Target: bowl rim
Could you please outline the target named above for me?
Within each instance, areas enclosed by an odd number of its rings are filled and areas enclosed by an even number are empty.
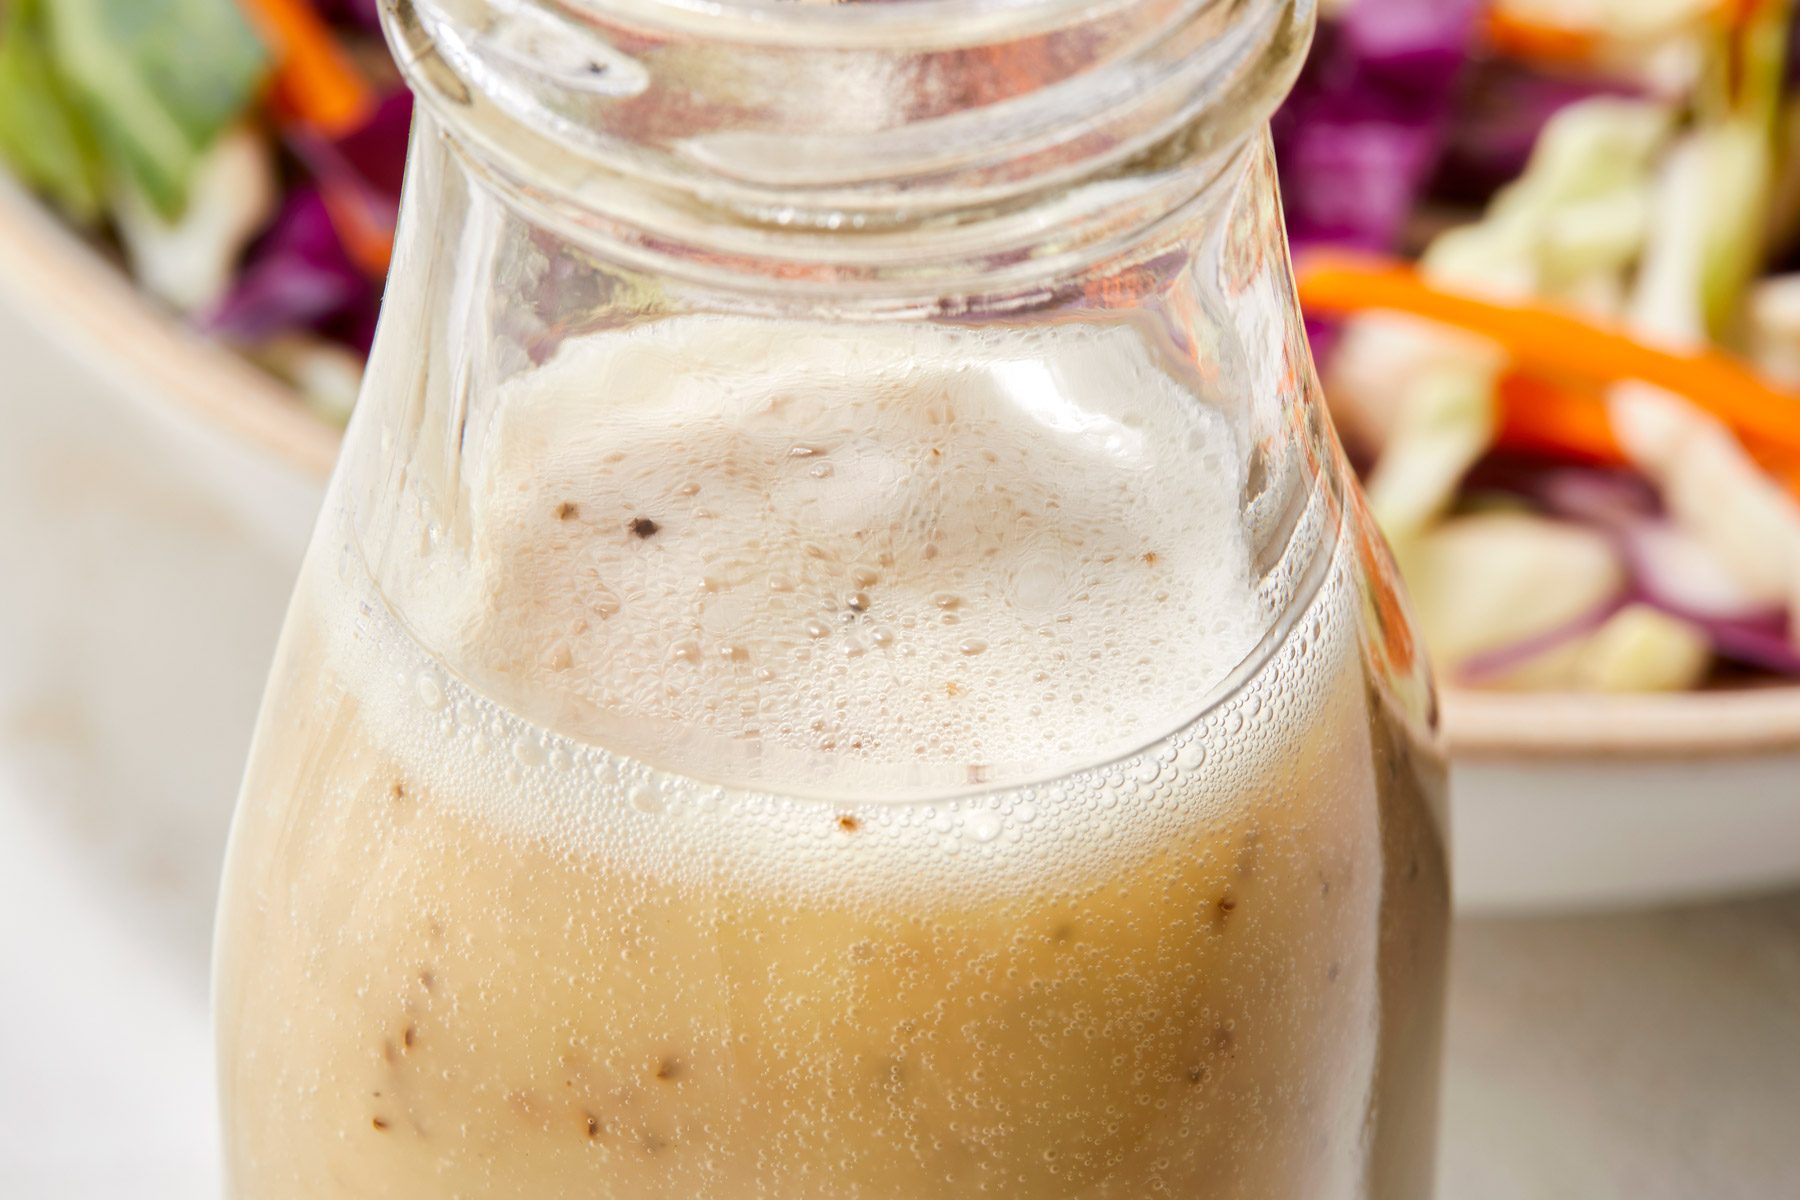
[[[0,171],[0,286],[30,297],[34,307],[83,359],[104,369],[120,386],[158,403],[173,406],[322,482],[334,464],[340,433],[306,409],[289,388],[232,350],[193,331],[134,286],[107,258]],[[1650,695],[1445,691],[1441,702],[1446,739],[1455,758],[1483,760],[1628,758],[1678,760],[1800,750],[1800,684],[1773,684],[1739,689]]]
[[[1800,685],[1776,683],[1764,686],[1681,693],[1544,693],[1450,690],[1441,696],[1444,728],[1452,754],[1458,760],[1620,759],[1674,761],[1787,753],[1800,749]]]
[[[305,407],[288,387],[228,347],[197,332],[132,284],[116,265],[0,169],[0,287],[29,300],[33,312],[45,318],[42,326],[85,364],[92,365],[132,396],[186,411],[204,423],[250,443],[317,479],[328,476],[335,460],[339,434]]]

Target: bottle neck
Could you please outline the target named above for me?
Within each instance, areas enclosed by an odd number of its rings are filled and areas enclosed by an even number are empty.
[[[463,574],[483,520],[475,499],[520,383],[588,342],[629,336],[663,322],[728,315],[754,325],[771,361],[807,361],[801,343],[822,328],[853,324],[941,330],[946,336],[1037,336],[1043,355],[1111,330],[1141,346],[1141,358],[1106,383],[1088,373],[1078,386],[1052,372],[1033,376],[1047,404],[1065,396],[1073,420],[1093,397],[1167,383],[1219,415],[1232,434],[1228,442],[1194,454],[1188,471],[1230,471],[1243,481],[1237,511],[1271,621],[1304,591],[1307,565],[1336,522],[1341,469],[1320,406],[1284,241],[1273,159],[1266,137],[1241,141],[1193,202],[1128,240],[1122,252],[1089,268],[1013,278],[995,270],[959,291],[945,290],[925,271],[916,294],[870,295],[818,274],[803,288],[783,286],[779,275],[741,271],[700,279],[643,269],[606,238],[572,241],[509,190],[491,188],[451,136],[426,113],[415,130],[400,231],[378,336],[337,481],[370,568],[404,620],[430,605],[429,597]],[[598,371],[580,399],[597,411],[642,401],[635,384]],[[812,382],[857,394],[862,377],[848,370]],[[456,641],[448,627],[420,640],[439,650]]]
[[[744,0],[398,0],[387,8],[389,34],[411,83],[473,178],[542,228],[640,272],[728,290],[861,300],[880,307],[925,302],[983,282],[1029,291],[1121,255],[1172,223],[1183,223],[1259,131],[1297,71],[1313,26],[1314,0],[940,0],[824,6]]]
[[[1336,524],[1338,474],[1293,293],[1264,118],[1277,89],[1266,81],[1229,128],[1212,108],[1121,156],[1094,150],[1062,176],[1028,175],[1009,191],[919,187],[917,204],[892,174],[833,191],[801,182],[741,184],[710,168],[673,182],[619,149],[666,143],[650,160],[670,163],[688,142],[650,138],[651,115],[607,154],[512,114],[522,98],[469,65],[439,30],[407,64],[426,97],[414,135],[397,246],[378,335],[336,485],[361,553],[386,599],[424,647],[453,665],[468,655],[467,615],[504,602],[519,579],[493,570],[492,541],[500,461],[526,482],[538,476],[535,460],[571,453],[572,434],[519,432],[549,379],[570,392],[558,417],[572,429],[609,428],[633,408],[656,428],[683,404],[703,406],[752,392],[777,405],[788,386],[830,390],[848,405],[885,387],[903,387],[923,414],[933,388],[1010,388],[1046,428],[1085,428],[1092,411],[1136,394],[1174,396],[1219,421],[1221,436],[1177,445],[1157,470],[1175,478],[1221,473],[1233,494],[1205,519],[1241,525],[1256,602],[1272,626],[1307,589],[1308,571]],[[1278,13],[1302,40],[1311,2],[1193,2],[1193,13],[1234,22]],[[734,349],[717,368],[655,339],[692,333],[703,350],[722,316]],[[663,348],[657,369],[627,373],[612,351],[628,344]],[[387,10],[397,39],[422,28],[425,0]],[[581,477],[609,478],[618,452],[593,444]],[[790,220],[771,216],[745,200],[755,194],[795,196]],[[486,90],[450,91],[452,61]],[[1033,0],[1018,12],[1066,14],[1050,0]],[[644,43],[635,52],[667,72],[673,67]],[[910,361],[936,361],[932,380],[910,372]],[[1138,489],[1131,468],[1119,466],[1117,488]],[[543,533],[546,554],[562,543],[555,524]],[[689,124],[729,123],[711,107]],[[568,579],[587,569],[585,560],[556,565]],[[612,129],[594,115],[579,130]],[[1066,86],[1092,86],[1076,72]]]

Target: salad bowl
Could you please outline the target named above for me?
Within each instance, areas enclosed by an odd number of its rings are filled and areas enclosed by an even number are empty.
[[[1444,725],[1453,760],[1453,835],[1460,902],[1483,911],[1639,904],[1800,882],[1800,326],[1800,0],[1318,0],[1321,24],[1307,64],[1271,130],[1300,287],[1333,414],[1406,576],[1443,685]],[[359,380],[391,249],[412,102],[382,46],[375,0],[201,0],[184,8],[182,40],[135,38],[130,23],[73,23],[49,0],[0,5],[0,155],[64,220],[0,176],[0,291],[106,385],[218,447],[196,469],[297,559],[296,493],[315,505]],[[133,106],[148,102],[182,135],[122,156],[92,153],[145,128]],[[190,70],[209,77],[191,96],[167,80]]]

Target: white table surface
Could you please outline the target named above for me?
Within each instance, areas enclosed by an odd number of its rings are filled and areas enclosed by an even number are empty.
[[[119,398],[22,318],[0,305],[0,1198],[203,1199],[217,1193],[205,974],[214,879],[245,743],[315,492],[254,455]],[[1685,910],[1569,919],[1460,922],[1452,987],[1439,1195],[1446,1200],[1763,1200],[1800,1195],[1800,894]]]

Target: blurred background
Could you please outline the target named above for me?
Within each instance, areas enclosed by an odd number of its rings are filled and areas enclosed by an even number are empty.
[[[1337,423],[1412,587],[1441,678],[1452,751],[1459,898],[1439,1194],[1452,1198],[1800,1196],[1800,647],[1800,58],[1792,0],[1347,0],[1329,4],[1311,63],[1274,129],[1304,303]],[[374,0],[0,0],[0,1196],[200,1197],[217,1194],[206,970],[217,867],[262,679],[341,428],[353,404],[387,263],[410,107],[379,41]]]

